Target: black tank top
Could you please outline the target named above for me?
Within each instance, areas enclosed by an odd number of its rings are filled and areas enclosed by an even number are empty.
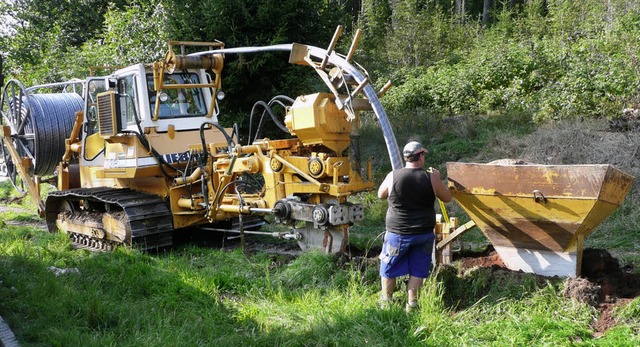
[[[422,168],[404,168],[393,171],[393,177],[392,184],[389,190],[388,203],[388,207],[386,217],[386,226],[387,230],[398,234],[424,234],[433,232],[435,224],[435,211],[434,206],[436,197],[432,187],[429,174]]]

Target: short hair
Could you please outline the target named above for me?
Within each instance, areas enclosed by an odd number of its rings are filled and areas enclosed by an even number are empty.
[[[406,156],[405,159],[406,162],[413,162],[418,161],[420,156],[422,152],[412,155],[408,156]]]

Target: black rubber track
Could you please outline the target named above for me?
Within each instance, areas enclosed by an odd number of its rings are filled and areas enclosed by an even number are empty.
[[[113,211],[123,210],[127,217],[127,229],[131,231],[126,240],[126,245],[145,250],[152,250],[173,245],[173,232],[172,215],[163,199],[155,195],[129,189],[118,189],[102,187],[98,188],[81,188],[51,192],[46,201],[46,219],[50,231],[54,231],[58,212],[65,201],[77,206],[77,202],[88,199],[89,205],[102,206]]]

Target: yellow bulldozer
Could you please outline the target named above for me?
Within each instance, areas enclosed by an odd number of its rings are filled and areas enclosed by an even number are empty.
[[[367,110],[374,112],[387,132],[391,130],[378,99],[390,84],[377,91],[373,90],[366,72],[351,60],[361,33],[357,32],[347,55],[333,51],[343,28],[339,27],[327,49],[297,43],[263,47],[225,48],[221,42],[169,42],[169,49],[162,61],[119,68],[105,75],[28,87],[16,80],[9,80],[2,90],[0,135],[7,174],[15,187],[33,198],[50,231],[59,230],[68,234],[75,246],[97,250],[109,250],[121,244],[148,250],[171,246],[174,234],[183,230],[196,227],[215,232],[260,233],[296,240],[303,249],[320,248],[332,253],[343,251],[348,241],[348,226],[363,218],[363,205],[348,201],[351,195],[373,188],[370,162],[362,166],[359,151],[360,111]],[[326,90],[291,98],[276,95],[269,103],[257,103],[263,110],[259,125],[271,119],[285,134],[281,139],[261,138],[260,127],[242,144],[237,127],[225,128],[218,123],[221,117],[219,103],[224,97],[221,78],[226,56],[237,54],[256,54],[275,51],[289,51],[289,63],[307,66],[325,82]],[[267,215],[271,221],[287,225],[286,231],[264,232],[257,230]],[[40,195],[40,184],[45,181],[56,185],[44,202]],[[386,144],[401,164],[394,137]],[[283,121],[274,115],[273,108],[283,106],[286,114]]]

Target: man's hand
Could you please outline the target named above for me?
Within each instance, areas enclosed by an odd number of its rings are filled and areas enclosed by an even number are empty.
[[[441,180],[441,176],[440,172],[436,169],[432,167],[429,167],[427,171],[431,173],[431,177],[434,179]]]

